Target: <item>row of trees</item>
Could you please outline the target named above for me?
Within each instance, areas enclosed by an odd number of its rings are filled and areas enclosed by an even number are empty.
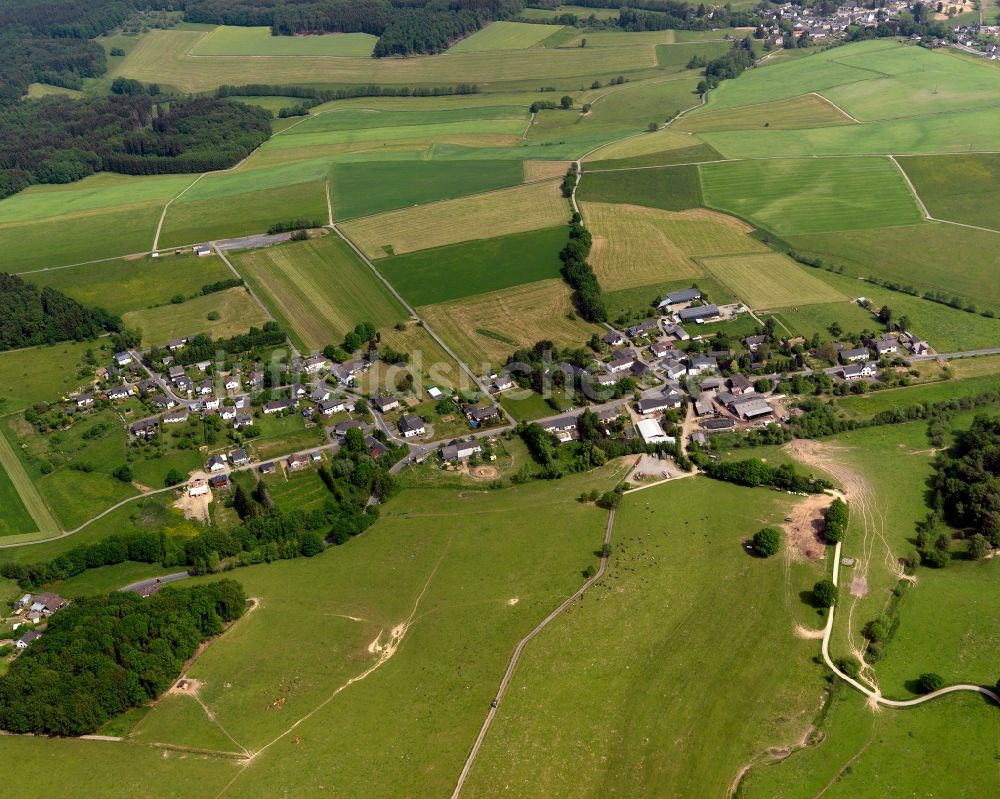
[[[154,174],[204,171],[232,166],[265,141],[270,136],[270,113],[260,108],[208,96],[159,102],[147,95],[125,94],[82,100],[60,97],[50,97],[0,108],[0,199],[35,183],[70,183],[99,171],[112,171],[127,174]]]
[[[830,482],[816,478],[810,478],[798,473],[792,464],[784,464],[774,467],[757,458],[738,461],[713,461],[704,465],[704,473],[711,478],[750,487],[767,486],[790,491],[806,493],[820,493],[831,486]]]
[[[167,587],[145,600],[134,593],[116,592],[100,597],[79,598],[51,618],[43,635],[12,663],[8,672],[0,678],[0,728],[11,732],[72,736],[92,733],[117,715],[155,699],[170,686],[202,641],[222,632],[225,623],[239,619],[247,603],[242,587],[232,580],[185,588]]]
[[[16,276],[0,272],[0,308],[5,309],[0,316],[0,350],[5,350],[69,340],[81,341],[95,338],[105,332],[121,330],[122,320],[101,309],[88,308],[51,287],[40,289]]]
[[[204,333],[194,337],[180,350],[172,355],[178,365],[189,365],[205,360],[212,360],[219,350],[229,355],[248,353],[260,348],[279,346],[285,343],[286,334],[276,321],[265,322],[262,330],[252,326],[247,333],[235,335],[229,338],[213,339]],[[167,352],[155,346],[146,356],[147,363],[151,366],[160,363]]]
[[[606,311],[601,294],[601,288],[591,266],[587,261],[592,246],[592,236],[583,225],[581,215],[574,211],[570,224],[570,240],[559,255],[562,261],[561,273],[565,280],[574,290],[574,304],[582,317],[587,321],[598,323],[603,322],[607,319]]]

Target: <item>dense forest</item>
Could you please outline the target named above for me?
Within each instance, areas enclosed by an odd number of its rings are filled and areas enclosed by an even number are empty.
[[[222,632],[225,624],[241,617],[247,602],[241,585],[230,579],[189,588],[165,587],[157,594],[145,599],[132,592],[115,592],[102,597],[79,598],[51,617],[44,634],[11,663],[9,672],[0,677],[0,728],[11,732],[72,736],[93,733],[108,721],[131,708],[140,707],[166,690],[179,675],[185,662],[203,641]]]
[[[982,534],[995,546],[1000,545],[1000,418],[977,414],[969,430],[957,434],[954,445],[938,456],[931,482],[934,504],[948,522],[958,528]]]
[[[136,175],[205,171],[233,166],[270,136],[270,114],[263,109],[209,96],[163,102],[146,95],[123,94],[85,100],[51,97],[0,108],[0,198],[11,195],[33,183],[68,183],[102,170]]]
[[[52,343],[59,341],[92,339],[106,331],[118,331],[123,326],[120,318],[112,316],[102,309],[88,308],[58,291],[48,287],[41,289],[15,275],[0,273],[0,306],[4,311],[0,316],[0,351]]]

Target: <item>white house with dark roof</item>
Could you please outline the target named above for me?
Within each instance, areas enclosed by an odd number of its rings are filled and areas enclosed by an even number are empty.
[[[841,349],[839,356],[843,363],[856,363],[862,361],[867,361],[870,356],[870,351],[866,348],[862,347],[862,348]]]
[[[114,354],[113,359],[118,367],[123,367],[132,363],[133,359],[130,353],[125,351]]]
[[[455,461],[464,460],[483,451],[479,442],[475,440],[471,440],[466,442],[457,441],[444,446],[441,450],[441,456],[444,461]]]
[[[399,420],[398,425],[399,430],[405,438],[415,437],[424,434],[426,429],[424,420],[420,416],[412,414],[406,414]]]
[[[844,380],[851,381],[868,377],[873,377],[877,375],[877,364],[870,362],[859,364],[857,363],[844,365],[841,369],[841,373]]]

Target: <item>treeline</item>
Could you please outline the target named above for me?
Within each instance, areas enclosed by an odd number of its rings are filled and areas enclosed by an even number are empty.
[[[807,477],[798,473],[791,464],[783,464],[774,468],[760,459],[752,458],[739,461],[711,461],[703,466],[705,474],[711,478],[750,487],[766,486],[794,492],[813,493],[821,493],[826,489],[832,487],[828,481]]]
[[[77,39],[57,39],[49,37],[34,37],[14,31],[0,31],[0,106],[17,103],[26,94],[31,83],[38,82],[71,89],[82,89],[84,78],[101,76],[106,70],[106,55],[104,49],[94,41]]]
[[[606,311],[601,294],[601,288],[594,272],[587,260],[591,249],[592,237],[588,230],[583,226],[580,214],[574,211],[570,224],[570,240],[559,255],[563,263],[560,271],[565,280],[574,290],[573,301],[580,315],[587,321],[597,323],[603,322],[607,319]]]
[[[951,448],[937,457],[930,483],[933,505],[953,527],[982,534],[994,546],[1000,546],[1000,418],[977,414],[969,430],[958,433]]]
[[[724,55],[709,61],[705,64],[705,77],[697,86],[698,93],[703,94],[709,90],[717,87],[722,80],[735,78],[754,65],[755,61],[751,41],[748,36],[738,42]]]
[[[284,220],[274,223],[268,227],[267,233],[271,235],[284,232],[297,231],[312,228],[318,228],[323,227],[324,221],[317,219],[310,219],[303,217],[295,219]]]
[[[120,318],[109,314],[102,309],[86,307],[55,289],[48,287],[41,289],[15,275],[0,273],[0,308],[4,309],[0,317],[0,351],[70,340],[80,341],[95,338],[107,331],[119,331],[123,325]]]
[[[238,287],[244,285],[242,278],[231,278],[203,285],[199,294],[206,295],[226,290],[230,288]]]
[[[147,95],[118,95],[84,100],[51,97],[0,108],[0,200],[34,183],[69,183],[103,170],[135,175],[207,171],[231,166],[247,156],[270,136],[270,113],[262,109],[211,97],[172,100],[169,104],[159,103]]]
[[[170,686],[202,642],[222,632],[225,624],[243,615],[247,600],[240,584],[228,579],[214,583],[184,588],[168,586],[147,599],[130,592],[116,592],[100,597],[79,598],[50,618],[45,633],[12,662],[8,672],[0,677],[0,728],[10,732],[70,736],[89,734],[127,710],[147,704]]]
[[[285,343],[287,336],[277,322],[269,321],[261,328],[251,327],[247,333],[225,338],[213,339],[206,334],[200,334],[193,337],[183,348],[173,355],[175,363],[186,366],[205,360],[210,360],[220,351],[230,355],[250,352],[258,348],[279,346]],[[146,362],[151,366],[160,364],[168,352],[154,346],[146,355]]]

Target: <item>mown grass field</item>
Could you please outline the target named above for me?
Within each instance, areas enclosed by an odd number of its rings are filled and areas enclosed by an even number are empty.
[[[377,37],[369,34],[357,33],[291,36],[272,36],[269,27],[240,27],[223,25],[201,37],[190,51],[190,56],[334,56],[366,58],[371,56]]]
[[[447,53],[463,53],[487,51],[523,50],[534,47],[561,30],[559,26],[551,26],[505,21],[497,21],[489,24],[480,30],[460,40],[448,49]]]
[[[641,167],[656,167],[688,165],[718,160],[722,157],[706,144],[700,143],[694,145],[640,155],[585,162],[585,171],[589,173]],[[613,145],[606,150],[602,149],[596,155],[602,159],[605,152],[612,152]]]
[[[232,274],[218,257],[174,256],[167,255],[158,259],[148,258],[113,260],[69,268],[42,271],[23,276],[24,279],[41,287],[50,286],[87,305],[102,307],[114,314],[122,314],[130,310],[137,310],[167,303],[178,293],[188,296],[198,293],[204,285],[231,278]]]
[[[460,197],[516,185],[524,180],[525,170],[521,162],[513,160],[477,161],[474,166],[465,161],[377,161],[339,164],[333,168],[331,189],[335,220],[349,219],[421,204]]]
[[[898,169],[886,158],[839,158],[835,159],[793,159],[753,160],[701,165],[699,169],[706,204],[717,209],[734,213],[780,235],[910,225],[918,224],[923,218]]]
[[[893,228],[824,233],[789,237],[789,244],[800,253],[822,258],[825,263],[844,267],[845,274],[860,277],[874,277],[913,287],[921,293],[928,291],[944,293],[948,297],[957,296],[981,308],[1000,308],[1000,272],[995,267],[994,251],[997,245],[997,234],[940,223],[926,223],[921,225]],[[961,268],[954,268],[956,256],[961,258]],[[982,323],[969,321],[970,326]]]
[[[880,799],[899,796],[950,796],[966,799],[994,794],[998,788],[995,759],[998,753],[997,740],[999,735],[996,707],[969,695],[950,695],[921,706],[899,710],[884,709],[873,715],[859,694],[844,688],[836,690],[830,710],[820,726],[822,740],[792,753],[787,759],[773,765],[766,762],[751,770],[741,786],[740,796],[746,799],[809,799],[821,792],[830,799]],[[942,749],[954,754],[946,758],[927,758],[924,753]]]
[[[498,366],[518,347],[530,346],[540,340],[550,340],[557,346],[583,346],[599,328],[576,317],[571,302],[571,288],[561,280],[544,280],[521,286],[469,297],[459,300],[419,307],[418,312],[428,323],[475,372],[482,365]]]
[[[150,251],[163,203],[148,203],[124,209],[94,211],[62,217],[0,225],[0,245],[3,249],[5,266],[13,272],[22,272],[36,269],[74,264]]]
[[[561,196],[559,180],[526,185],[459,200],[450,200],[373,216],[346,223],[342,226],[344,232],[369,258],[378,258],[472,240],[490,238],[514,233],[553,227],[569,220],[568,202]]]
[[[345,334],[361,321],[368,321],[380,327],[405,318],[405,312],[387,290],[339,237],[332,234],[322,238],[255,250],[232,252],[230,258],[240,273],[303,351],[315,352],[332,343],[339,343]]]
[[[671,211],[680,211],[703,206],[701,187],[697,166],[682,165],[659,169],[646,169],[630,171],[586,173],[581,180],[577,192],[577,199],[588,202],[619,203],[628,203]]]
[[[92,349],[98,357],[110,359],[111,353],[110,349],[102,351],[101,345],[96,342],[62,342],[47,346],[0,352],[0,413],[7,413],[25,408],[37,402],[53,402],[87,382],[79,376],[78,371],[88,349]]]
[[[561,262],[558,256],[568,239],[566,226],[552,228],[430,249],[380,260],[378,268],[412,306],[427,305],[547,279],[559,278]]]
[[[696,477],[624,497],[616,519],[612,556],[606,576],[589,594],[529,644],[469,780],[467,795],[570,796],[723,796],[741,768],[769,748],[795,742],[812,721],[823,689],[820,671],[811,661],[817,642],[795,637],[794,626],[804,617],[799,593],[819,576],[817,564],[791,562],[780,556],[765,561],[747,556],[742,541],[766,523],[779,522],[792,503],[783,494],[738,488]],[[698,620],[704,614],[732,623],[701,624]]]
[[[193,56],[190,52],[206,35],[205,31],[157,30],[144,36],[120,66],[119,71],[123,76],[172,86],[182,91],[205,91],[222,84],[261,83],[316,83],[319,75],[323,84],[398,84],[451,85],[462,82],[497,83],[548,80],[578,76],[613,75],[656,67],[656,58],[653,45],[608,48],[532,49],[518,52],[516,58],[497,58],[496,52],[462,53],[394,59],[370,59],[328,56],[306,56],[291,58],[280,56]]]
[[[808,94],[793,98],[750,106],[686,115],[671,126],[676,130],[694,133],[723,130],[748,130],[760,128],[788,129],[809,128],[854,124],[851,119],[833,105],[818,95]]]
[[[222,338],[245,332],[251,327],[261,327],[269,319],[257,303],[243,287],[234,287],[224,291],[196,297],[178,305],[168,304],[154,308],[127,312],[122,319],[128,327],[142,329],[144,346],[162,345],[170,339],[202,332],[216,338]],[[211,313],[220,315],[218,319],[209,319]]]
[[[1000,211],[996,203],[996,188],[1000,179],[1000,155],[984,153],[971,155],[904,157],[897,160],[915,186],[918,194],[932,215],[937,218],[1000,230]]]
[[[596,162],[607,160],[617,160],[658,153],[687,149],[698,144],[698,140],[689,135],[678,132],[671,127],[651,132],[647,131],[601,147],[584,159],[587,169],[592,168]]]
[[[703,210],[678,213],[632,205],[584,202],[581,206],[584,219],[594,238],[590,261],[603,288],[612,291],[649,284],[697,277],[706,274],[695,257],[767,252],[763,245],[746,235],[750,229],[738,220]]]
[[[471,513],[461,491],[433,488],[408,490],[386,506],[378,523],[358,538],[317,558],[240,570],[239,579],[262,604],[209,647],[191,669],[190,676],[203,682],[199,696],[232,738],[255,750],[276,739],[275,745],[260,754],[229,789],[234,796],[271,796],[275,785],[295,785],[308,792],[335,776],[341,791],[392,795],[402,783],[425,796],[449,791],[495,689],[496,678],[517,639],[583,581],[579,571],[592,561],[606,521],[606,512],[576,502],[576,494],[591,487],[607,488],[614,478],[612,467],[586,475],[569,477],[556,485],[539,483],[502,492],[476,493]],[[136,737],[185,744],[206,739],[204,726],[175,723],[179,708],[156,708],[137,726]],[[332,698],[339,687],[372,667],[378,656],[367,651],[372,640],[385,644],[388,629],[405,624],[404,642],[383,665]],[[344,727],[357,731],[357,743],[348,748],[327,733]],[[300,641],[293,652],[267,645],[278,634]],[[372,708],[393,706],[396,722],[386,726]],[[389,754],[386,765],[371,773],[369,752]],[[312,712],[289,736],[276,740],[290,726]],[[317,612],[307,618],[297,611],[305,602]],[[528,512],[532,520],[525,524],[519,514]],[[252,657],[255,669],[242,667]]]
[[[700,262],[711,275],[727,286],[752,309],[778,308],[793,305],[847,301],[847,297],[784,255],[772,253],[701,258]]]

